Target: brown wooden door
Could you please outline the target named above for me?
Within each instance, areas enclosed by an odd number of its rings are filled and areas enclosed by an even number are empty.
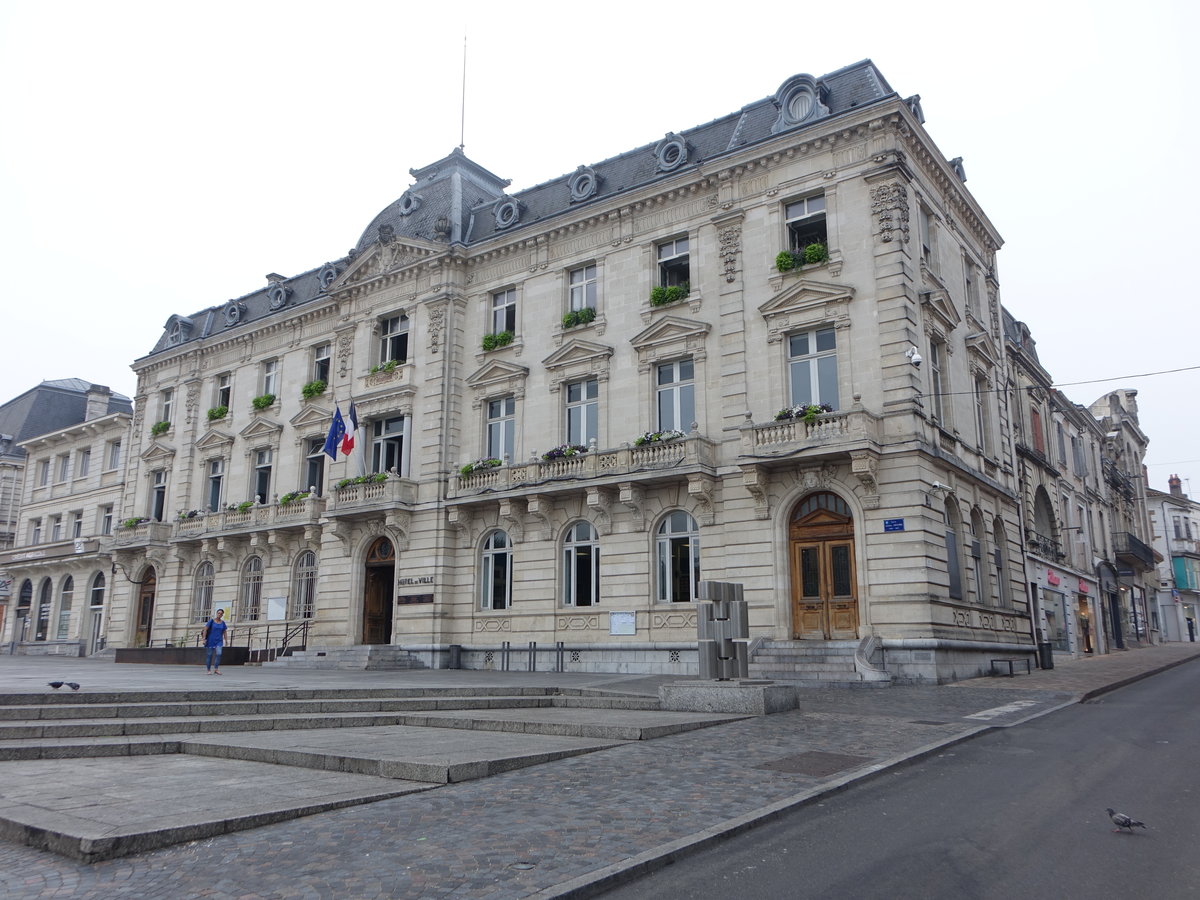
[[[364,596],[362,640],[364,644],[389,644],[392,636],[395,571],[395,557],[393,544],[386,538],[379,538],[367,552]]]
[[[156,588],[156,576],[152,569],[147,573],[140,586],[139,592],[138,613],[134,646],[147,646],[149,642],[152,628]]]
[[[790,566],[794,637],[798,639],[855,639],[858,635],[858,612],[856,570],[854,555],[853,522],[845,502],[831,493],[824,492],[804,498],[793,517],[789,532],[791,553]]]

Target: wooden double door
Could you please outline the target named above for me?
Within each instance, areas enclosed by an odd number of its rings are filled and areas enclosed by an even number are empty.
[[[858,607],[853,518],[844,500],[829,492],[820,492],[804,498],[797,507],[789,526],[790,572],[794,638],[809,640],[858,638]]]
[[[392,638],[395,573],[395,558],[394,547],[389,538],[383,537],[375,541],[368,550],[366,561],[364,594],[362,644],[389,644]]]

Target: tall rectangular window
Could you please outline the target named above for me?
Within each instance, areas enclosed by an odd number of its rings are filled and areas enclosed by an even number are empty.
[[[29,543],[33,545],[41,544],[42,526],[42,522],[41,518],[31,519],[30,526],[30,538]]]
[[[978,445],[980,451],[986,455],[993,455],[993,445],[991,429],[990,394],[986,378],[982,376],[976,376],[974,383],[974,391],[975,411]]]
[[[1087,475],[1086,458],[1083,449],[1083,444],[1081,438],[1073,434],[1070,439],[1071,445],[1073,468],[1074,473],[1078,476],[1083,477]]]
[[[254,496],[257,501],[264,504],[269,502],[270,498],[273,453],[272,449],[262,449],[255,452],[254,477]]]
[[[214,402],[214,407],[224,407],[227,409],[231,406],[232,394],[231,390],[232,386],[232,376],[229,372],[217,376],[215,381]]]
[[[788,245],[790,250],[801,254],[806,246],[813,244],[827,244],[826,204],[824,193],[789,202],[785,208],[785,221],[788,233]]]
[[[936,254],[936,226],[931,212],[922,204],[919,208],[918,221],[919,238],[921,243],[921,261],[933,272],[937,273]]]
[[[314,490],[319,496],[323,491],[324,461],[327,457],[323,449],[325,440],[319,437],[308,441],[306,460],[306,477],[302,488],[308,490]]]
[[[44,459],[39,461],[38,466],[38,486],[45,486],[49,484],[51,467],[52,463],[50,459]]]
[[[380,346],[379,363],[383,365],[389,362],[403,363],[407,362],[409,331],[409,320],[407,316],[400,314],[380,319]]]
[[[76,477],[81,478],[86,477],[89,473],[90,469],[91,449],[85,448],[77,452]]]
[[[172,388],[168,388],[161,391],[159,401],[159,421],[171,423],[172,419],[174,392]]]
[[[312,380],[329,383],[331,367],[331,344],[325,343],[313,348],[313,361]]]
[[[150,518],[156,521],[162,521],[165,514],[166,504],[167,472],[163,470],[157,470],[152,473],[152,483],[150,513]]]
[[[493,292],[491,296],[491,327],[493,335],[505,332],[516,333],[516,319],[517,303],[515,287]]]
[[[948,427],[947,415],[949,408],[946,398],[948,391],[945,367],[945,347],[943,343],[937,340],[931,340],[929,358],[929,374],[931,391],[932,411],[936,422],[944,427]]]
[[[596,267],[593,263],[570,271],[568,276],[569,282],[569,310],[574,311],[586,308],[595,309],[597,298],[597,280]]]
[[[487,407],[487,457],[511,461],[515,454],[515,399],[510,396],[489,401]]]
[[[57,460],[57,473],[56,482],[62,482],[68,480],[70,469],[70,458],[69,454],[61,454]]]
[[[62,539],[62,519],[61,515],[55,515],[50,518],[50,542],[56,542]]]
[[[839,405],[836,336],[834,327],[829,327],[790,335],[788,340],[790,404],[795,405],[813,405],[825,403],[837,409]]]
[[[224,470],[224,459],[213,459],[208,462],[208,509],[214,512],[218,511],[221,507]]]
[[[406,415],[376,420],[372,423],[372,451],[373,471],[381,473],[394,470],[399,476],[407,477],[409,468],[409,452],[408,441],[409,419]]]
[[[660,364],[656,368],[657,383],[656,387],[657,429],[661,431],[675,430],[686,433],[690,431],[695,418],[695,401],[694,364],[691,357],[673,362]]]
[[[77,511],[72,514],[71,533],[71,538],[78,538],[82,537],[83,527],[83,515],[82,511]]]
[[[1055,422],[1057,448],[1058,452],[1058,462],[1065,466],[1067,459],[1065,431],[1061,422]]]
[[[657,251],[659,274],[659,284],[664,287],[690,284],[690,264],[689,241],[688,237],[684,236],[658,244]]]
[[[598,439],[598,379],[588,379],[583,381],[574,382],[566,384],[566,439],[569,444],[587,445],[592,439]]]
[[[1040,411],[1037,407],[1031,407],[1030,412],[1030,429],[1033,448],[1039,452],[1045,455],[1045,439],[1042,427],[1042,419]]]
[[[979,278],[978,270],[974,262],[964,255],[963,259],[964,281],[967,309],[977,320],[982,321],[982,306],[980,301]]]
[[[112,533],[113,517],[113,511],[114,507],[111,503],[100,507],[99,512],[99,533],[102,535],[108,535]]]
[[[262,363],[262,371],[261,394],[274,396],[278,394],[278,373],[279,365],[278,360],[267,360]]]
[[[121,442],[119,439],[108,442],[105,462],[107,470],[112,470],[116,469],[120,466],[121,458]]]

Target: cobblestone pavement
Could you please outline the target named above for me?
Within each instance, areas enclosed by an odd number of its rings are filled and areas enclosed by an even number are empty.
[[[1091,660],[1056,660],[1056,669],[1032,676],[981,679],[958,686],[803,692],[800,710],[633,744],[497,776],[88,866],[22,846],[0,843],[0,896],[7,898],[214,898],[228,900],[304,898],[470,898],[474,900],[584,896],[590,884],[682,849],[918,755],[925,754],[996,725],[1010,725],[1108,687],[1199,656],[1200,644],[1148,648]]]

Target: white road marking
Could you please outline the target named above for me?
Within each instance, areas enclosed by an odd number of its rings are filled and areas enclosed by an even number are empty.
[[[1018,712],[1031,706],[1037,705],[1039,701],[1029,700],[1021,700],[966,716],[962,718],[977,720],[990,720],[1005,715]]]

